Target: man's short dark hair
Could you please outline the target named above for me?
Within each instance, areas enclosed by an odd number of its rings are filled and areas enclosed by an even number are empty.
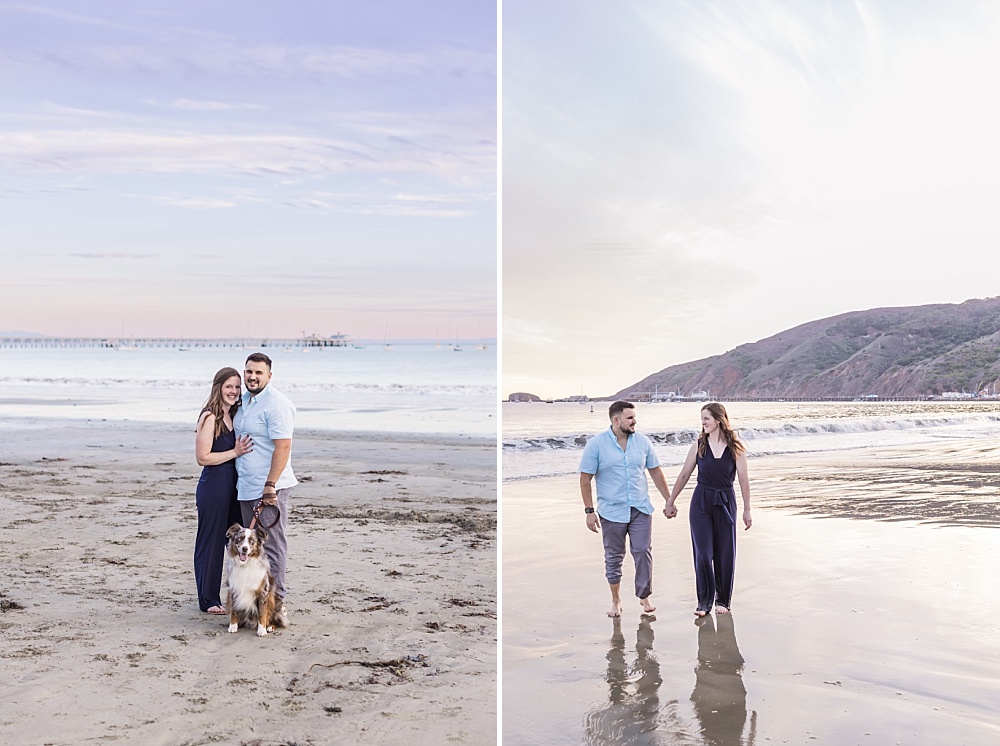
[[[609,408],[609,419],[613,419],[616,415],[620,415],[625,409],[634,409],[635,405],[629,401],[620,400],[613,403]]]
[[[269,370],[272,368],[272,362],[270,358],[265,354],[261,352],[255,352],[248,356],[245,362],[249,362],[252,361],[257,362],[261,362],[266,364]]]

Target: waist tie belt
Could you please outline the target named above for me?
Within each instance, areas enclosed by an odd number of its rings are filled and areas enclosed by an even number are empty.
[[[700,490],[713,508],[716,507],[722,508],[728,523],[735,526],[735,492],[734,488],[728,488],[720,489],[698,484],[695,490]]]

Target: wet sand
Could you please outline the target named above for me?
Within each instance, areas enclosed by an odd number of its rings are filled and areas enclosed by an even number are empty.
[[[508,744],[984,744],[1000,743],[1000,614],[995,588],[1000,562],[999,449],[976,440],[944,440],[931,446],[755,458],[749,462],[754,501],[754,529],[739,532],[733,615],[694,621],[694,581],[686,510],[691,488],[680,498],[681,519],[654,521],[654,615],[644,619],[631,591],[620,623],[605,617],[609,602],[599,538],[586,530],[575,477],[508,482],[503,485],[503,741]],[[623,591],[632,584],[632,560],[627,556]]]
[[[293,492],[289,531],[288,602],[291,627],[260,639],[248,630],[227,634],[227,619],[198,611],[191,559],[196,522],[194,495],[199,469],[193,459],[193,429],[135,423],[77,422],[59,426],[28,420],[0,428],[0,528],[5,541],[6,566],[0,578],[0,742],[23,744],[141,743],[170,744],[491,743],[496,735],[496,459],[494,442],[481,439],[298,432],[292,456],[300,484]]]

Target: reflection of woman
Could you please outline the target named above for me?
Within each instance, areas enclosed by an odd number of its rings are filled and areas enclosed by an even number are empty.
[[[233,524],[240,522],[240,510],[237,500],[235,458],[253,449],[249,438],[236,439],[232,417],[240,405],[241,379],[237,370],[228,367],[216,372],[209,397],[202,410],[198,421],[196,437],[196,462],[204,468],[196,490],[198,524],[194,553],[194,566],[200,610],[214,614],[225,614],[221,601],[221,581],[226,530]]]
[[[732,615],[719,616],[717,631],[711,616],[695,621],[699,625],[698,638],[698,666],[695,672],[696,682],[691,697],[706,743],[712,746],[739,746],[746,721],[746,690],[742,680],[743,659],[736,642]],[[751,718],[751,744],[755,730],[755,718]]]
[[[678,513],[674,503],[697,465],[698,471],[697,484],[693,492],[689,515],[693,546],[698,604],[694,614],[705,617],[715,603],[717,613],[729,613],[735,570],[736,534],[736,499],[733,487],[734,479],[738,477],[743,505],[742,519],[747,529],[751,528],[750,497],[745,448],[730,426],[725,408],[720,403],[709,403],[701,409],[702,432],[689,451],[663,512],[670,519]]]

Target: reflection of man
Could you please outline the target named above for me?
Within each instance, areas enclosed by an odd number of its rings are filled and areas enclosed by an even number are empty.
[[[580,486],[586,514],[586,525],[593,532],[602,531],[605,554],[605,570],[612,598],[612,604],[607,616],[618,617],[623,612],[619,593],[626,538],[635,564],[635,592],[645,612],[656,611],[649,599],[652,589],[652,562],[651,535],[653,507],[648,495],[647,470],[664,499],[669,499],[669,490],[651,442],[647,437],[636,432],[636,420],[634,404],[617,400],[609,408],[610,428],[587,442],[580,464]],[[597,505],[595,510],[592,481],[596,481]]]
[[[662,682],[659,663],[653,651],[654,635],[650,617],[642,616],[636,635],[636,659],[633,668],[627,664],[625,652],[625,639],[621,629],[621,617],[614,618],[614,627],[607,659],[606,681],[609,686],[609,705],[587,714],[585,727],[586,743],[593,746],[607,746],[629,743],[646,743],[656,729],[660,711],[658,693]],[[634,683],[634,693],[628,690]]]
[[[286,532],[290,491],[298,483],[293,473],[290,459],[295,407],[287,397],[269,385],[271,378],[271,359],[263,353],[253,353],[247,358],[244,373],[245,389],[241,406],[233,420],[237,438],[248,434],[252,439],[254,449],[236,460],[238,479],[237,488],[244,526],[249,526],[258,500],[263,499],[259,522],[269,526],[274,520],[274,505],[279,511],[278,523],[266,530],[265,552],[269,560],[279,601],[285,598],[285,570],[287,554]]]
[[[698,619],[698,666],[695,670],[696,682],[691,698],[707,744],[714,746],[739,746],[746,720],[746,691],[742,679],[744,660],[737,645],[732,614],[718,615],[717,630],[710,614]],[[751,724],[751,737],[755,729],[753,718]]]

